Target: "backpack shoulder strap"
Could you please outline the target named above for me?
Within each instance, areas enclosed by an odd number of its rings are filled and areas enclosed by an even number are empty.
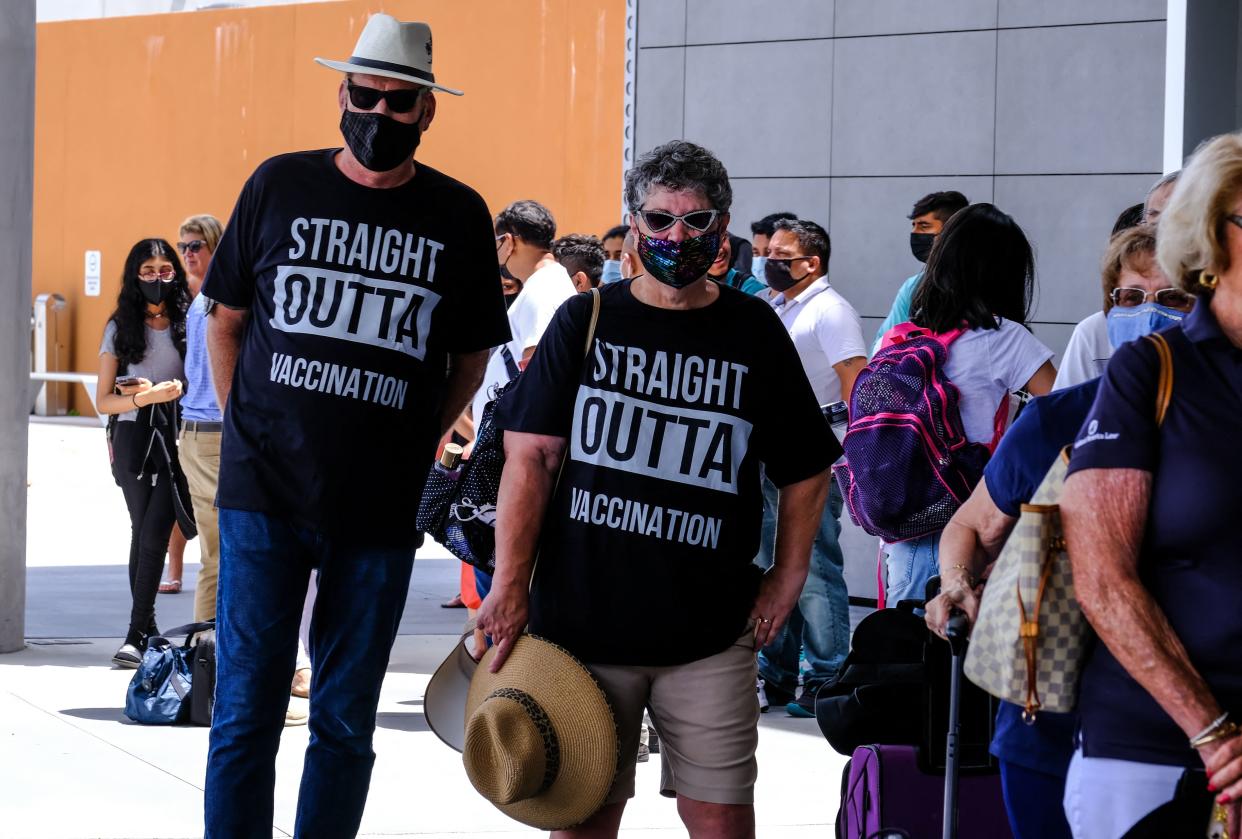
[[[1171,348],[1164,336],[1158,333],[1153,333],[1144,337],[1155,346],[1159,360],[1159,371],[1156,394],[1155,417],[1158,426],[1163,424],[1172,396],[1174,371]]]

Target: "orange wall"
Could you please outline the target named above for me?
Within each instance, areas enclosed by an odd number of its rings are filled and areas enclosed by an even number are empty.
[[[494,212],[517,198],[535,198],[553,210],[560,232],[600,233],[619,221],[625,0],[438,0],[379,2],[340,2],[41,24],[37,30],[33,292],[54,291],[67,296],[73,325],[72,369],[93,372],[103,325],[114,305],[123,260],[133,242],[152,235],[175,240],[179,222],[187,215],[208,211],[226,220],[245,177],[265,158],[284,151],[340,145],[336,91],[341,75],[313,63],[312,57],[347,58],[370,12],[383,11],[405,20],[426,19],[434,32],[436,80],[466,92],[463,98],[439,93],[437,115],[416,156],[479,190]],[[84,251],[102,250],[101,296],[84,296]],[[90,407],[75,393],[79,411]]]

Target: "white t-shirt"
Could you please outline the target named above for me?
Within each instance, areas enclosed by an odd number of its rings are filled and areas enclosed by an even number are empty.
[[[819,404],[823,406],[842,399],[841,381],[832,366],[854,357],[866,357],[867,353],[862,334],[861,321],[855,309],[831,286],[826,276],[816,280],[788,303],[783,294],[774,294],[770,301],[790,334]]]
[[[1043,364],[1052,358],[1053,352],[1018,323],[998,318],[1000,329],[976,329],[968,331],[950,345],[944,373],[960,392],[960,411],[966,436],[971,442],[990,443],[995,435],[995,418],[1003,399],[1008,408],[1008,395],[1026,385]]]
[[[508,316],[512,338],[506,345],[514,361],[520,365],[525,351],[536,346],[558,308],[577,292],[565,268],[558,263],[553,262],[535,271],[525,282],[521,291],[508,309]],[[485,405],[492,395],[493,389],[509,382],[510,376],[502,353],[498,348],[491,356],[484,375],[483,383],[473,400],[473,417],[476,424],[480,421]]]
[[[1101,376],[1114,350],[1108,336],[1106,314],[1101,311],[1092,314],[1077,324],[1066,347],[1053,389],[1058,390],[1074,386]]]

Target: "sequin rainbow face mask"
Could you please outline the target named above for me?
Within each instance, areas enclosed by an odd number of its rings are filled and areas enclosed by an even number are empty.
[[[660,282],[679,289],[689,285],[704,276],[715,260],[719,252],[722,238],[719,232],[707,233],[678,242],[659,239],[646,235],[639,231],[637,249],[641,261],[647,272]]]

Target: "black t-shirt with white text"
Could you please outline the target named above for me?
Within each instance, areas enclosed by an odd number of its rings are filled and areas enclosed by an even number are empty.
[[[759,545],[762,509],[759,464],[778,487],[798,482],[824,471],[840,454],[840,447],[824,420],[790,337],[768,304],[733,289],[720,287],[718,299],[698,310],[669,310],[646,305],[633,297],[628,280],[601,287],[601,312],[589,355],[583,358],[592,301],[587,293],[570,299],[558,310],[526,370],[500,401],[495,418],[502,429],[568,438],[564,472],[545,519],[531,597],[530,631],[561,645],[588,663],[673,666],[723,651],[743,633],[757,593],[760,571],[752,562]]]
[[[474,190],[420,162],[411,181],[392,189],[367,188],[348,179],[333,162],[338,148],[277,156],[263,163],[246,183],[210,265],[203,292],[214,301],[250,312],[225,414],[217,503],[219,507],[264,512],[363,544],[414,544],[419,537],[412,525],[422,486],[438,440],[449,354],[485,350],[509,338],[487,204]]]

